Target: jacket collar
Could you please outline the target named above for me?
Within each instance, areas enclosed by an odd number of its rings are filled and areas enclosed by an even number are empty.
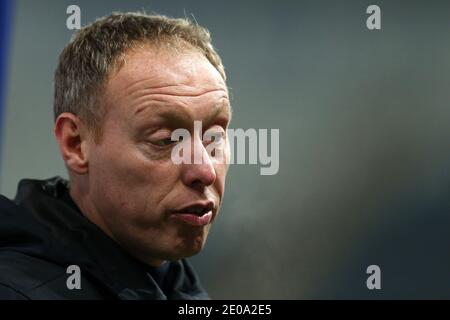
[[[68,182],[59,177],[46,180],[22,180],[19,184],[18,192],[15,199],[16,203],[30,210],[34,218],[48,227],[49,235],[54,241],[42,241],[48,245],[44,250],[40,250],[49,260],[68,266],[74,264],[78,265],[83,273],[87,274],[90,280],[100,285],[119,299],[208,299],[208,295],[200,284],[197,276],[186,259],[171,262],[164,279],[164,293],[152,277],[147,266],[131,256],[94,224],[85,217],[70,197],[68,190]]]

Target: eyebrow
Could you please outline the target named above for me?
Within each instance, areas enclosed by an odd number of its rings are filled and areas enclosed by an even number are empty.
[[[154,99],[151,103],[146,104],[140,107],[134,112],[134,116],[138,119],[140,113],[142,113],[151,108],[155,111],[154,116],[156,117],[163,118],[181,127],[182,124],[193,121],[191,115],[187,109],[173,104],[166,101]],[[232,117],[232,108],[227,98],[225,100],[218,103],[213,106],[215,110],[212,114],[207,116],[207,119],[210,121],[218,117],[221,113],[225,112],[229,118],[227,122],[230,122]]]
[[[224,99],[221,103],[216,104],[215,107],[216,110],[213,115],[212,118],[216,118],[219,114],[225,111],[229,117],[229,121],[231,121],[233,113],[233,110],[231,104],[230,104],[228,99]]]

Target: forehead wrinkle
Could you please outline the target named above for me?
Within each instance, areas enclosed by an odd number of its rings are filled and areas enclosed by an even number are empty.
[[[185,114],[190,114],[189,109],[182,104],[175,102],[170,102],[165,100],[157,99],[151,99],[150,101],[146,100],[139,104],[135,108],[134,115],[136,116],[146,111],[150,108],[157,113],[176,112],[180,111]]]
[[[154,77],[137,80],[118,90],[122,91],[126,95],[133,96],[140,93],[145,94],[148,90],[148,93],[162,94],[176,96],[193,96],[191,97],[199,96],[206,93],[216,91],[223,91],[228,95],[228,89],[223,83],[211,83],[190,84],[179,82],[175,80],[168,81],[164,81],[155,77]],[[121,82],[126,82],[126,79],[122,79]]]
[[[197,75],[187,75],[184,68],[181,72],[181,70],[171,70],[169,65],[168,69],[162,71],[152,68],[146,72],[145,71],[146,77],[135,80],[135,74],[141,69],[124,70],[115,77],[115,81],[119,81],[120,90],[126,92],[134,91],[141,88],[155,89],[160,89],[163,91],[175,87],[180,87],[184,90],[192,92],[187,93],[192,95],[195,90],[203,86],[203,90],[208,89],[208,90],[213,88],[228,91],[225,83],[222,78],[216,79],[215,80],[201,83],[197,83]],[[120,82],[127,85],[120,86]]]
[[[189,86],[169,85],[171,86],[145,88],[136,90],[132,92],[128,95],[131,99],[137,99],[149,95],[161,96],[182,97],[199,97],[206,94],[216,92],[222,92],[226,94],[226,98],[228,98],[228,93],[225,89],[219,88],[209,88],[193,92],[193,90],[180,90],[180,87],[184,89],[189,88]],[[169,88],[171,87],[177,87],[177,90],[160,90],[165,88]]]
[[[146,86],[146,83],[149,82],[156,82],[154,81],[158,79],[152,78],[144,78],[146,79],[141,79],[134,81],[123,88],[123,91],[127,92],[128,91],[133,91],[134,87],[139,87],[143,86],[146,88],[153,89],[157,89],[161,88],[170,87],[176,86],[176,84],[168,84],[154,85]]]
[[[181,118],[190,119],[193,121],[195,118],[195,112],[190,106],[186,104],[181,101],[171,101],[156,99],[152,98],[149,102],[147,99],[135,107],[134,116],[139,117],[143,113],[144,113],[151,108],[154,112],[154,116],[163,116],[172,115]],[[210,112],[208,116],[209,119],[214,119],[221,113],[225,110],[231,121],[231,112],[227,98],[222,98],[222,101],[216,103],[210,108]],[[179,115],[181,111],[182,115]]]
[[[225,103],[228,104],[228,97],[225,91],[220,89],[214,90],[208,90],[199,94],[193,95],[185,95],[166,93],[155,93],[151,91],[153,90],[147,89],[143,89],[135,92],[127,97],[126,98],[130,99],[132,105],[139,105],[147,100],[171,104],[178,104],[188,108],[187,102],[180,99],[173,99],[173,97],[183,98],[184,97],[195,98],[204,95],[216,92],[220,92],[222,91],[226,94],[222,96],[218,99],[224,99]],[[165,99],[165,97],[171,97],[171,100]]]

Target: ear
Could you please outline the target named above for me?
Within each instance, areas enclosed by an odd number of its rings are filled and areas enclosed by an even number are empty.
[[[71,113],[66,112],[59,115],[55,123],[54,133],[60,148],[60,151],[64,161],[71,170],[78,174],[86,174],[88,171],[88,161],[87,142],[88,135],[85,126],[79,117]]]

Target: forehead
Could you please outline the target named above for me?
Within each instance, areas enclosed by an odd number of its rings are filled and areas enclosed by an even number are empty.
[[[201,118],[209,114],[217,114],[219,108],[231,118],[231,108],[229,103],[228,92],[226,85],[220,74],[204,55],[197,51],[192,50],[179,52],[172,50],[155,49],[150,47],[146,47],[133,50],[125,55],[122,66],[108,80],[103,97],[104,99],[105,117],[117,122],[133,124],[142,119],[150,120],[159,114],[167,119],[177,117],[184,113],[185,119]]]
[[[231,120],[231,107],[229,103],[228,90],[220,74],[204,55],[196,51],[176,52],[169,50],[159,50],[151,48],[140,48],[126,54],[121,68],[109,78],[105,91],[104,96],[105,117],[118,125],[129,127],[138,127],[143,123],[150,121],[168,121],[172,124],[179,123],[182,118],[185,123],[189,119],[212,119],[212,117],[224,117]]]
[[[106,87],[116,92],[129,93],[144,88],[160,88],[162,92],[171,92],[175,91],[181,95],[195,95],[206,91],[215,90],[222,90],[227,91],[226,84],[219,73],[203,54],[194,49],[174,50],[176,49],[156,48],[147,45],[147,46],[129,51],[123,57],[123,62],[119,70],[111,76]]]

